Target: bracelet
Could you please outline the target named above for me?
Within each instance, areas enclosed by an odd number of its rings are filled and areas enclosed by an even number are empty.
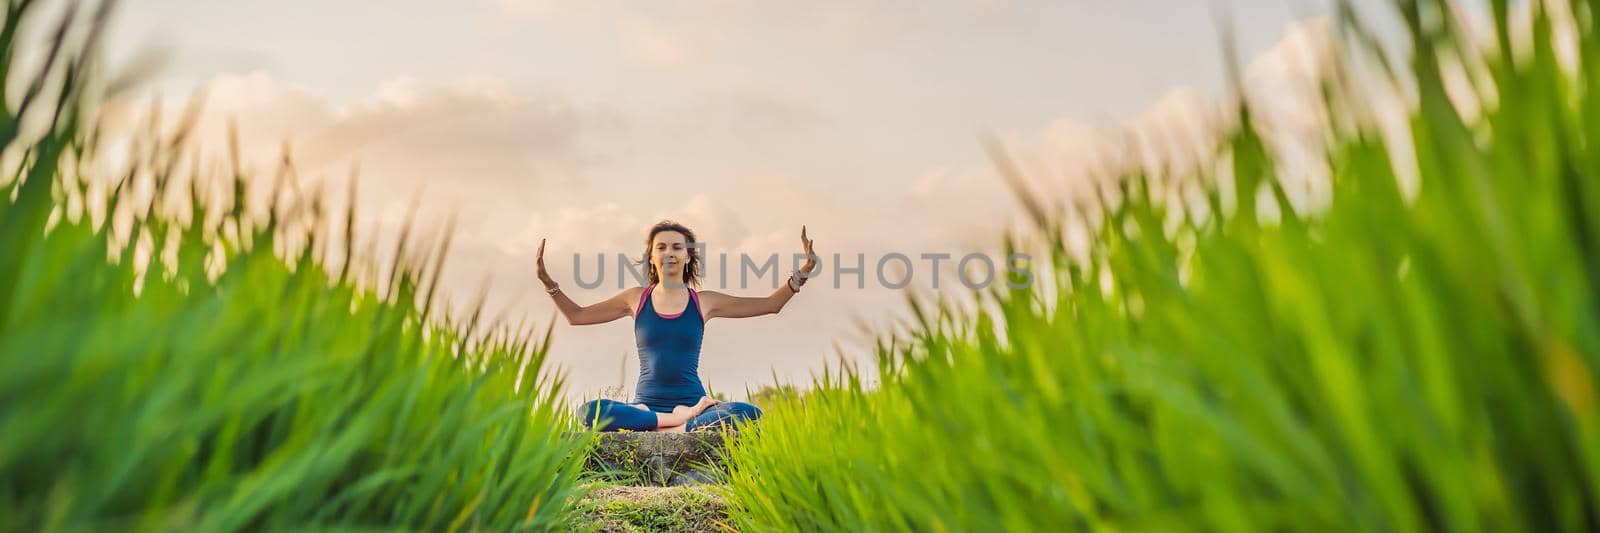
[[[557,286],[556,286],[552,288],[546,289],[547,294],[552,295],[556,294],[555,293],[560,291],[560,288],[558,284]]]
[[[795,293],[799,293],[799,286],[797,283],[797,277],[793,273],[789,279],[787,284],[791,290]]]

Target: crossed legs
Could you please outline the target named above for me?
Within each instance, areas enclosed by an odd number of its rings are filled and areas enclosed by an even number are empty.
[[[678,405],[669,413],[656,413],[643,404],[629,404],[613,400],[603,399],[587,402],[580,407],[579,416],[585,426],[592,426],[597,422],[602,423],[597,431],[613,431],[623,429],[634,431],[644,431],[683,432],[689,423],[708,409],[716,405],[718,401],[704,396],[698,403],[692,406]]]
[[[735,423],[742,420],[752,421],[760,418],[761,410],[752,404],[744,402],[718,402],[705,397],[695,406],[677,406],[672,413],[657,413],[640,405],[605,399],[594,400],[584,403],[580,408],[578,415],[585,426],[592,426],[601,421],[597,431],[614,431],[624,429],[635,431],[656,431],[679,432],[713,428]]]

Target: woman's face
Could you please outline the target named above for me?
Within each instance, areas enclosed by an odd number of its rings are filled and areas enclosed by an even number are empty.
[[[689,258],[689,251],[686,238],[682,233],[672,230],[659,232],[653,237],[651,247],[651,262],[659,272],[663,273],[661,280],[672,280],[678,283],[682,283],[683,270],[688,262]]]

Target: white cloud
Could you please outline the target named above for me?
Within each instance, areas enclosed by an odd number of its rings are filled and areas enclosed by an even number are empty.
[[[688,60],[689,50],[684,39],[672,31],[649,18],[641,16],[625,16],[618,22],[619,32],[627,38],[636,53],[651,65],[659,67],[674,67],[684,65]]]
[[[1231,125],[1233,102],[1188,85],[1173,88],[1138,114],[1107,126],[1070,119],[1057,120],[1037,133],[1014,133],[1002,138],[1008,154],[1028,179],[1027,185],[1044,199],[1068,211],[1093,204],[1100,188],[1106,187],[1135,168],[1154,169],[1158,175],[1184,176],[1214,162],[1218,143]],[[1252,104],[1257,127],[1277,151],[1290,187],[1291,199],[1303,207],[1313,195],[1326,193],[1326,183],[1319,183],[1317,159],[1326,127],[1318,84],[1332,56],[1332,43],[1328,19],[1318,18],[1289,24],[1280,42],[1247,62],[1243,74],[1243,91]],[[944,192],[955,197],[973,197],[970,189]]]
[[[468,79],[449,84],[429,84],[405,76],[384,82],[368,97],[346,105],[336,105],[311,89],[280,81],[260,71],[239,75],[219,75],[204,86],[204,115],[196,127],[194,143],[206,160],[228,162],[228,124],[236,124],[243,167],[265,174],[273,172],[284,147],[289,147],[302,182],[309,183],[328,177],[344,178],[351,168],[360,165],[364,194],[380,205],[425,189],[437,204],[496,204],[500,207],[521,206],[537,202],[560,203],[550,192],[583,189],[582,170],[600,160],[586,151],[585,136],[606,134],[618,127],[601,112],[589,112],[560,99],[528,97],[496,79]],[[113,136],[142,129],[144,104],[134,99],[107,103],[108,129]],[[166,103],[165,122],[175,125],[183,102],[175,100]]]
[[[509,15],[534,19],[541,19],[555,15],[561,11],[561,3],[555,0],[492,0],[504,13]]]

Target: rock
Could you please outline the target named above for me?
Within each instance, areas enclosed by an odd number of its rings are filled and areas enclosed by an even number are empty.
[[[725,436],[731,436],[732,432],[705,431],[692,433],[638,432],[611,432],[599,434],[597,444],[585,464],[589,470],[601,472],[616,481],[639,485],[672,486],[713,482],[716,473],[722,469],[722,454]]]
[[[678,487],[679,486],[690,486],[708,484],[715,484],[718,480],[713,472],[705,469],[695,469],[688,471],[674,474],[668,482],[668,486]]]

